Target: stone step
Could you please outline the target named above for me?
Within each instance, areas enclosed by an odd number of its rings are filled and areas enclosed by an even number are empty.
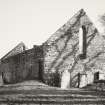
[[[105,92],[99,91],[94,91],[83,89],[77,89],[63,90],[59,88],[51,87],[44,84],[39,83],[37,82],[36,84],[32,85],[34,83],[29,83],[29,85],[28,86],[28,82],[26,83],[21,83],[21,86],[20,84],[10,85],[0,87],[0,105],[18,105],[49,105],[47,104],[54,105],[105,105],[102,103],[105,103]]]
[[[33,103],[40,104],[38,103],[43,104],[51,104],[49,103],[54,104],[73,104],[71,105],[76,104],[81,104],[79,105],[83,104],[87,104],[86,105],[90,104],[94,105],[92,104],[98,104],[96,105],[100,104],[104,105],[101,103],[105,103],[105,100],[100,98],[94,99],[86,99],[88,98],[80,99],[76,98],[75,100],[75,98],[71,99],[59,99],[55,98],[57,99],[49,98],[45,99],[37,98],[19,98],[21,99],[9,100],[10,99],[6,100],[4,99],[0,100],[0,103],[31,103],[29,104]]]

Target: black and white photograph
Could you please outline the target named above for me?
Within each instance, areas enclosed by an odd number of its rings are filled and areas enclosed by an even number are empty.
[[[105,105],[105,1],[103,0],[0,0],[0,105]]]

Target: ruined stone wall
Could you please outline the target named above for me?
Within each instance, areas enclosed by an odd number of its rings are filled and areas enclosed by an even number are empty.
[[[76,14],[65,24],[59,29],[43,44],[44,52],[44,79],[47,84],[56,85],[50,82],[56,82],[58,78],[54,81],[54,79],[52,78],[56,77],[56,74],[59,74],[60,84],[61,86],[62,80],[62,76],[65,72],[66,70],[69,74],[70,72],[69,78],[66,78],[71,80],[67,83],[68,86],[66,87],[77,87],[78,85],[78,73],[85,73],[87,76],[87,80],[88,84],[93,82],[94,77],[93,79],[94,72],[99,71],[100,71],[104,72],[105,62],[105,55],[104,50],[105,44],[102,36],[100,35],[99,34],[97,30],[84,11],[85,10],[81,10]],[[84,59],[80,59],[79,46],[79,29],[83,26],[85,26],[86,30],[86,58]],[[63,81],[66,82],[68,81]]]
[[[13,49],[9,52],[3,57],[0,59],[3,60],[11,56],[13,56],[17,54],[21,53],[27,49],[24,43],[22,42],[20,43]]]
[[[42,53],[41,55],[42,51],[42,49],[36,46],[33,49],[27,50],[22,53],[12,56],[2,61],[2,66],[1,68],[3,73],[2,76],[3,74],[3,79],[5,83],[16,83],[24,80],[35,79],[39,79],[39,60],[42,56],[41,57]]]

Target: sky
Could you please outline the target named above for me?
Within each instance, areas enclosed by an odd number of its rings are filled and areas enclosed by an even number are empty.
[[[21,41],[25,43],[25,44],[28,48],[32,48],[34,44],[35,45],[40,45],[46,41],[52,34],[64,24],[76,13],[82,8],[84,9],[89,17],[101,33],[102,31],[103,33],[103,29],[98,21],[100,16],[105,13],[105,0],[0,0],[0,58],[2,57],[8,52],[12,49],[19,43],[21,42]]]

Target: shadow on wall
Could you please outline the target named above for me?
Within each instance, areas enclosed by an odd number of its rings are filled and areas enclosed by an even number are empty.
[[[3,80],[5,84],[10,84],[20,82],[27,80],[42,80],[43,66],[43,55],[42,48],[39,48],[39,45],[36,49],[36,47],[32,49],[30,49],[24,52],[10,57],[2,61],[2,74]]]
[[[56,70],[56,72],[49,74],[49,76],[47,82],[48,85],[56,87],[60,87],[60,83],[61,79],[60,75]]]

